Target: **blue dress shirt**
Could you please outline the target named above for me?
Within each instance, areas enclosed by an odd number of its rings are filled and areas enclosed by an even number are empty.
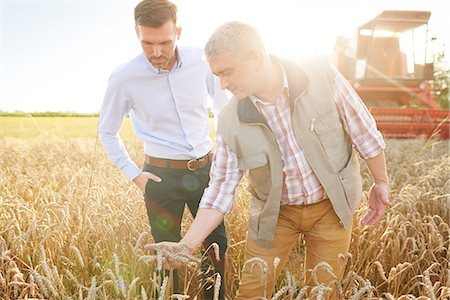
[[[209,66],[202,58],[201,48],[177,47],[177,62],[169,72],[156,69],[151,65],[143,53],[132,60],[113,71],[108,81],[108,85],[100,112],[98,131],[100,140],[110,159],[129,179],[133,179],[142,172],[130,158],[118,133],[120,129],[124,118],[128,113],[138,138],[144,142],[144,152],[153,157],[182,160],[202,157],[210,151],[212,147],[209,135],[210,125],[207,108],[208,95],[213,101],[213,111],[216,117],[220,109],[225,106],[229,99],[225,91],[221,90],[219,79],[211,73]]]

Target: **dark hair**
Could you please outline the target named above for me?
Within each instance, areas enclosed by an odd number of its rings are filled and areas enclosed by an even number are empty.
[[[176,24],[177,22],[177,6],[174,4],[166,0],[143,0],[136,6],[134,11],[135,17],[135,25],[141,25],[151,27],[159,27],[171,20]]]

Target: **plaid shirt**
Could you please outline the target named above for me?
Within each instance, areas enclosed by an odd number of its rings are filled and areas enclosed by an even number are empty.
[[[282,155],[283,165],[283,187],[281,201],[281,205],[304,205],[316,203],[327,198],[325,191],[307,160],[300,144],[295,138],[292,128],[291,109],[289,103],[289,94],[286,75],[284,73],[284,84],[283,93],[275,104],[264,102],[256,97],[250,96],[252,101],[267,120],[268,124],[274,135]],[[375,121],[357,94],[341,74],[334,67],[335,77],[332,90],[333,99],[341,116],[348,122],[348,133],[357,150],[364,159],[372,158],[380,154],[385,148],[383,137],[376,127]],[[216,135],[216,149],[209,186],[205,191],[200,204],[200,208],[213,208],[228,214],[232,208],[235,191],[243,175],[243,171],[239,170],[237,156],[228,146],[220,135]]]

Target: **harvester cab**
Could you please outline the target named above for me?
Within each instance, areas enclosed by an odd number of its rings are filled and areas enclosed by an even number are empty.
[[[427,11],[385,11],[366,23],[358,27],[356,37],[352,39],[339,37],[336,42],[336,64],[341,73],[346,77],[369,108],[377,121],[378,127],[385,137],[416,137],[422,135],[429,136],[438,134],[443,138],[449,138],[449,111],[440,109],[435,99],[430,84],[433,79],[433,54],[431,50],[428,35],[428,23],[431,13]]]

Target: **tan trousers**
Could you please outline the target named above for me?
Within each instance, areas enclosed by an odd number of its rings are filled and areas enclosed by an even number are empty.
[[[257,264],[248,264],[244,267],[238,292],[237,299],[261,299],[265,296],[270,299],[277,279],[280,274],[293,246],[298,239],[299,234],[303,234],[306,245],[305,264],[305,270],[312,269],[320,262],[327,262],[333,269],[335,274],[341,279],[344,266],[342,260],[338,260],[338,254],[348,252],[351,235],[351,228],[345,229],[341,224],[333,209],[330,201],[326,200],[315,204],[303,206],[281,206],[279,217],[272,248],[267,249],[257,245],[248,237],[245,252],[246,260],[257,257],[266,261],[268,269],[266,275]],[[318,281],[325,284],[335,279],[325,271],[316,272]],[[315,284],[310,271],[305,273],[306,285],[314,286]],[[274,264],[275,257],[279,257],[280,261],[275,271]],[[334,291],[332,299],[336,298],[336,291]]]

